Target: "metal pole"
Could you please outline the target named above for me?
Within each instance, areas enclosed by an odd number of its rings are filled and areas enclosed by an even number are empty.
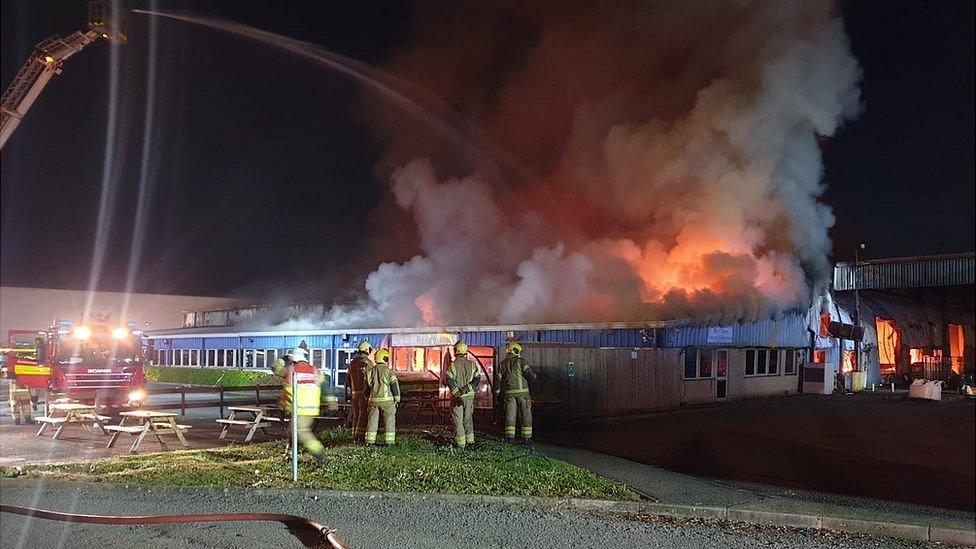
[[[864,245],[859,243],[855,248],[854,277],[855,311],[854,325],[855,329],[860,326],[860,313],[859,290],[858,278],[859,276],[859,249]],[[862,371],[861,367],[860,344],[860,340],[855,337],[854,344],[854,359],[855,357],[854,371],[858,372]]]
[[[292,478],[293,482],[297,482],[298,478],[298,429],[297,420],[298,416],[297,399],[297,379],[294,370],[294,363],[289,366],[291,375],[291,395],[292,413],[291,422],[292,426],[291,435],[292,465]]]

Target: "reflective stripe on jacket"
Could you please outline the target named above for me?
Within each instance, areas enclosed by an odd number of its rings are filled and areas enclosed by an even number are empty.
[[[287,369],[284,378],[283,388],[278,403],[280,409],[290,412],[292,408],[292,376],[295,376],[297,388],[297,412],[299,416],[315,416],[319,414],[321,401],[321,385],[324,379],[321,373],[313,366],[306,362],[297,362]]]
[[[498,366],[495,371],[495,375],[494,390],[496,394],[503,394],[506,396],[512,396],[525,395],[529,394],[528,382],[533,380],[537,377],[531,370],[527,362],[522,358],[510,353]]]
[[[469,399],[474,398],[476,392],[476,388],[480,380],[478,368],[473,362],[462,356],[455,359],[449,367],[445,375],[447,384],[453,396],[462,399]]]
[[[370,403],[400,402],[400,394],[398,381],[392,371],[384,364],[376,364],[366,370],[365,375],[365,386],[368,398]]]

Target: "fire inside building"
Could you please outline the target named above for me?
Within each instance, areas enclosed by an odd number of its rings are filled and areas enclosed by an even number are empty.
[[[815,298],[808,309],[792,311],[764,321],[720,326],[699,326],[680,320],[631,323],[563,324],[307,330],[248,328],[269,306],[185,312],[183,329],[155,331],[147,335],[154,363],[174,366],[267,369],[284,350],[306,342],[313,363],[331,374],[331,390],[342,398],[347,365],[358,344],[363,340],[392,350],[392,366],[403,384],[445,392],[442,374],[452,359],[452,344],[464,340],[489,381],[494,365],[503,358],[505,341],[518,340],[526,346],[523,355],[540,375],[532,395],[540,405],[561,416],[601,416],[733,399],[835,390],[835,379],[854,390],[892,381],[903,383],[912,377],[951,380],[974,370],[973,254],[954,256],[900,259],[836,265],[833,290]],[[300,304],[276,310],[281,319],[323,311],[322,304]],[[491,407],[490,387],[482,385],[479,406]]]

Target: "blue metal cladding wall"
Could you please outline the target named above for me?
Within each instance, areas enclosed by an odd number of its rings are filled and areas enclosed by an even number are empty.
[[[678,348],[697,346],[720,346],[708,341],[708,326],[703,326],[665,328],[656,330],[626,329],[592,330],[572,329],[528,331],[514,332],[515,339],[526,343],[565,344],[596,348],[647,348],[651,347]],[[155,339],[155,349],[209,349],[232,348],[255,349],[285,349],[297,346],[303,340],[313,349],[355,348],[361,341],[368,340],[375,347],[390,345],[389,333],[350,334],[344,342],[341,334],[306,336],[276,336],[212,337],[173,339],[171,345],[164,344],[165,338]],[[734,347],[805,347],[809,344],[806,320],[804,315],[790,315],[779,319],[732,326],[733,342],[723,345]],[[457,334],[469,345],[496,347],[504,346],[509,332],[503,331],[478,331]]]
[[[613,330],[559,330],[547,331],[539,333],[538,342],[543,343],[551,343],[574,344],[586,347],[632,348],[649,347],[654,347],[654,335],[652,330],[621,329]]]
[[[723,344],[725,346],[738,347],[754,346],[759,347],[808,347],[809,339],[805,316],[791,315],[777,320],[769,320],[753,323],[733,325],[732,343]],[[662,338],[661,346],[668,348],[680,348],[698,346],[724,346],[707,342],[708,326],[694,326],[692,327],[666,328],[661,330]]]
[[[240,348],[242,338],[238,337],[210,337],[208,338],[203,338],[205,345],[203,348],[208,349],[235,349]],[[193,339],[173,339],[174,346],[175,345],[182,342],[193,341],[200,341],[194,337]],[[181,348],[195,348],[185,346]]]
[[[463,332],[459,334],[461,340],[471,346],[494,347],[499,347],[504,345],[506,340],[506,332]]]
[[[166,348],[175,349],[198,349],[202,348],[203,342],[203,338],[188,338],[186,339],[173,339],[171,344]]]
[[[285,348],[284,336],[257,336],[249,337],[242,337],[241,340],[245,348],[260,349],[281,349]]]

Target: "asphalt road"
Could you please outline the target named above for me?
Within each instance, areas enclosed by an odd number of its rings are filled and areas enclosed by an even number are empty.
[[[672,523],[565,511],[534,509],[498,505],[446,503],[418,496],[402,499],[316,495],[306,492],[291,493],[240,489],[224,490],[160,488],[131,488],[115,485],[53,483],[25,480],[6,480],[0,483],[0,500],[7,504],[28,505],[54,510],[94,514],[163,514],[233,512],[273,512],[305,516],[338,530],[341,539],[351,547],[365,548],[424,547],[439,548],[524,547],[669,547],[694,549],[751,547],[810,548],[926,547],[921,543],[811,531],[709,523]],[[4,513],[0,517],[0,545],[5,548],[52,547],[153,547],[157,549],[196,547],[301,547],[300,542],[281,525],[264,523],[233,523],[171,526],[100,526],[43,521]]]
[[[745,400],[591,423],[560,422],[550,428],[538,427],[539,438],[556,444],[577,446],[691,475],[874,498],[971,511],[976,507],[976,444],[976,402],[955,399],[942,402],[914,401],[879,393],[832,397],[808,396]]]

